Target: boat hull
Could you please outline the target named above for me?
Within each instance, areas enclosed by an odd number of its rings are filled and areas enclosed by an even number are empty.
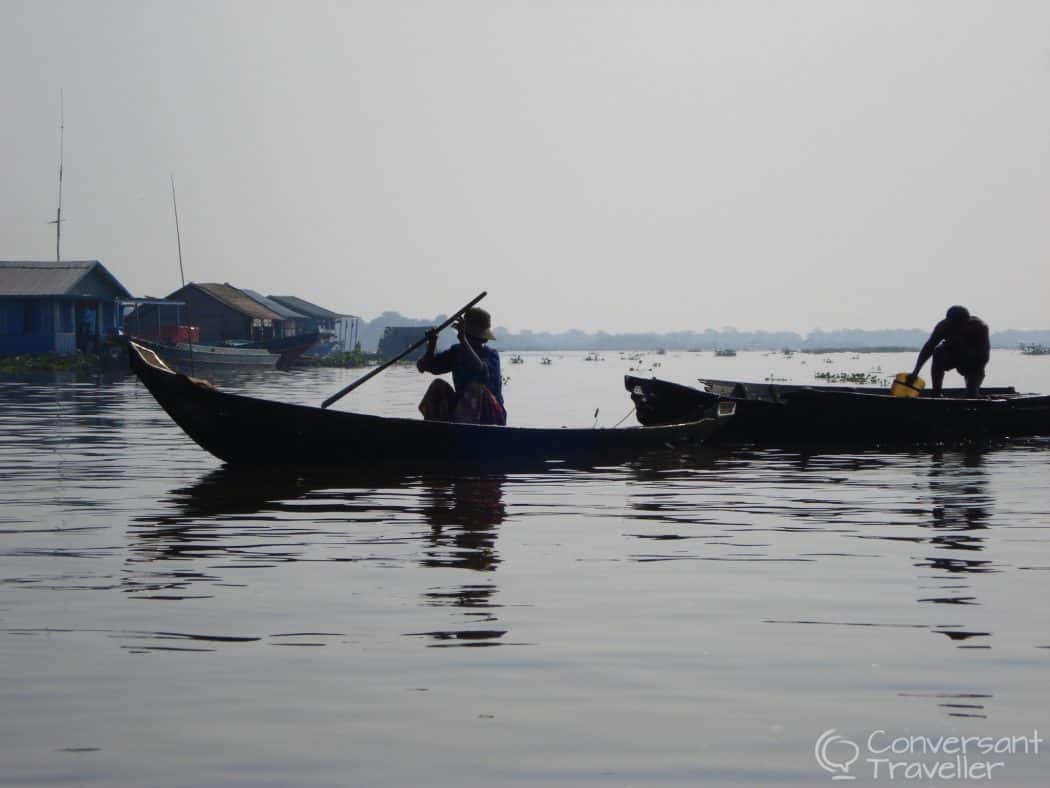
[[[222,392],[203,382],[172,371],[154,354],[133,342],[128,347],[131,368],[171,418],[204,449],[228,464],[242,466],[283,466],[424,465],[437,462],[489,466],[521,461],[579,460],[618,461],[655,449],[697,447],[729,420],[729,416],[702,418],[685,424],[614,429],[523,428],[390,418],[284,403]]]
[[[133,338],[134,342],[152,351],[167,364],[178,368],[215,367],[246,367],[275,368],[281,356],[264,348],[251,348],[234,346],[181,343],[173,344],[154,342]]]
[[[866,388],[786,386],[711,380],[705,390],[659,380],[626,376],[625,384],[636,406],[637,419],[643,424],[654,425],[688,418],[694,413],[710,409],[715,402],[733,402],[736,415],[715,437],[716,442],[833,442],[848,441],[912,443],[1050,435],[1050,396],[1018,394],[1011,388],[991,389],[981,398],[968,398],[960,390],[945,391],[945,396],[895,397],[880,389]]]

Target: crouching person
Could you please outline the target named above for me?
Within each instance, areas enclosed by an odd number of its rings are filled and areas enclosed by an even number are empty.
[[[426,351],[417,363],[417,370],[438,375],[452,372],[453,387],[441,378],[432,382],[419,406],[424,419],[468,423],[506,425],[506,412],[504,408],[499,353],[485,344],[493,338],[490,314],[481,308],[474,307],[467,310],[455,324],[459,342],[441,353],[435,353],[437,333],[434,329],[428,329]]]

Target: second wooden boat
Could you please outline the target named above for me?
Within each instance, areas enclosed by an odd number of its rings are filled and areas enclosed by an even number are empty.
[[[661,380],[625,376],[625,385],[635,404],[638,421],[649,426],[684,420],[721,402],[734,404],[736,416],[716,437],[719,442],[838,442],[842,441],[891,442],[951,441],[1019,436],[1050,435],[1050,395],[1017,393],[1012,387],[983,389],[981,397],[967,397],[964,389],[945,389],[938,398],[927,390],[919,397],[893,397],[887,389],[866,387],[786,385],[700,379],[698,388]]]

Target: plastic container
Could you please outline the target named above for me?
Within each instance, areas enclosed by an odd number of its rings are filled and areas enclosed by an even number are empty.
[[[896,397],[918,397],[926,383],[919,377],[913,377],[907,373],[898,373],[895,377],[890,390],[892,395]]]

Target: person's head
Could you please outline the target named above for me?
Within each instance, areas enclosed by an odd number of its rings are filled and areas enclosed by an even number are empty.
[[[483,342],[496,338],[491,329],[491,316],[486,310],[476,307],[472,307],[464,312],[462,320],[464,333],[468,338],[478,341]]]
[[[946,320],[953,324],[958,324],[963,323],[970,318],[970,313],[965,307],[958,305],[954,305],[949,308],[946,313]]]

